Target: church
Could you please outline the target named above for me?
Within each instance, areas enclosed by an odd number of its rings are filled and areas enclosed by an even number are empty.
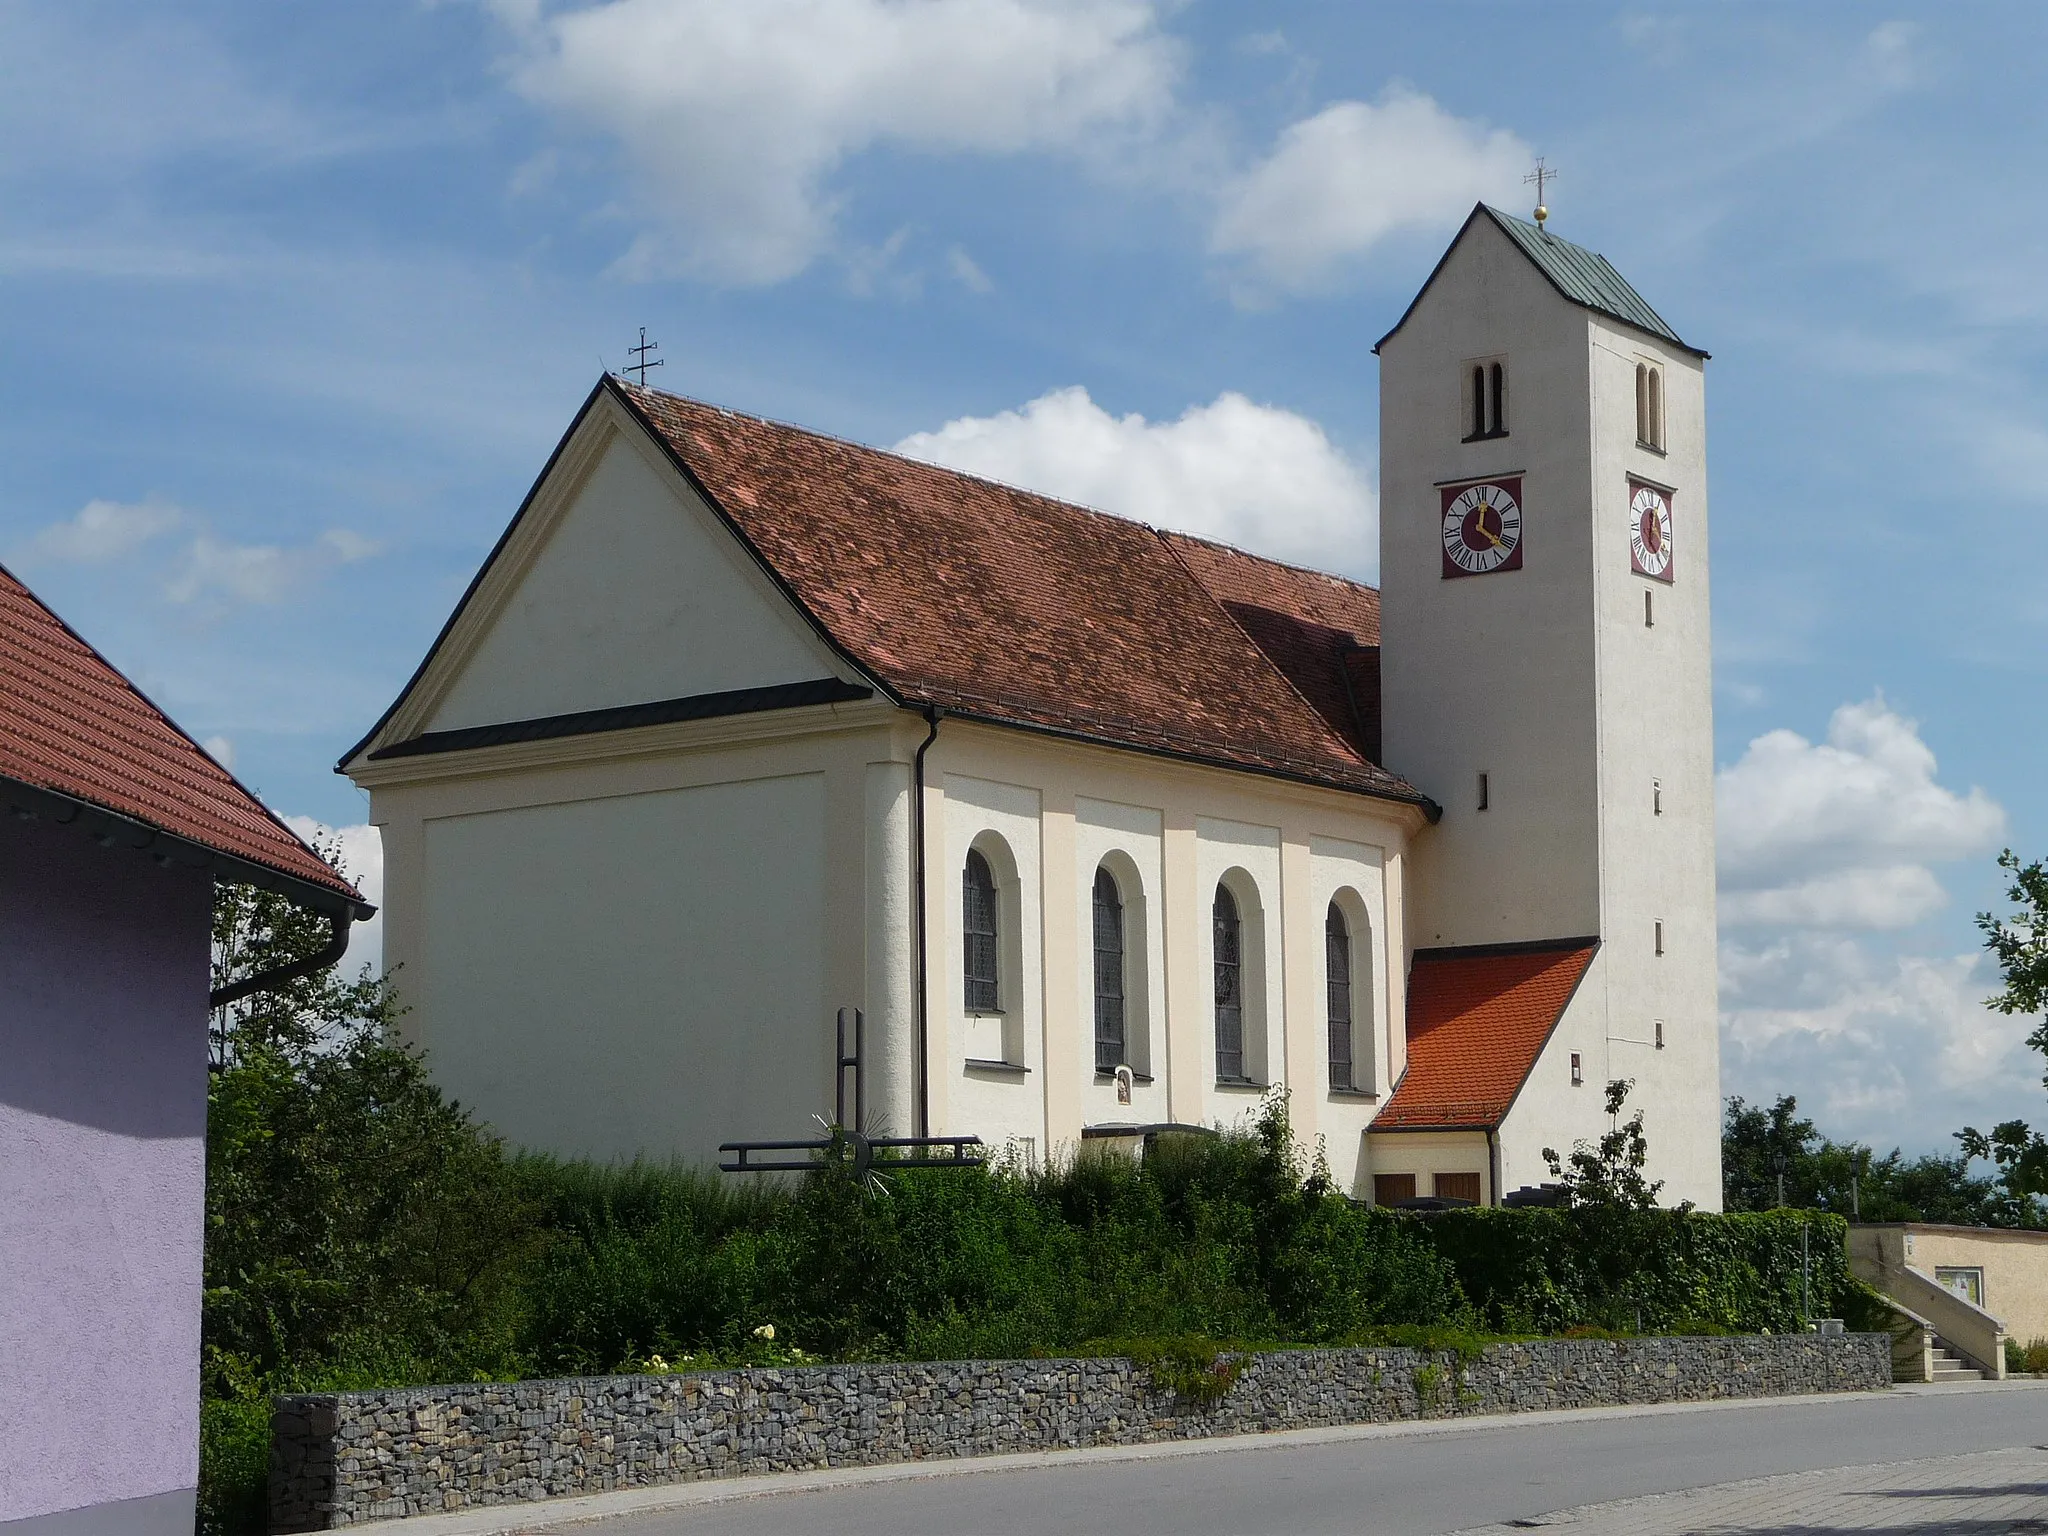
[[[1286,1091],[1294,1130],[1353,1198],[1496,1201],[1549,1177],[1543,1153],[1605,1132],[1604,1084],[1631,1079],[1664,1199],[1720,1207],[1704,352],[1686,343],[1602,256],[1482,204],[1380,343],[1380,586],[1376,588],[606,376],[591,393],[402,694],[339,767],[369,793],[386,852],[386,960],[436,1080],[513,1143],[576,1156],[717,1158],[721,1143],[814,1137],[836,1111],[839,1010],[860,1010],[866,1126],[873,1135],[968,1136],[1021,1163],[1138,1145],[1157,1130],[1241,1125],[1268,1092]]]

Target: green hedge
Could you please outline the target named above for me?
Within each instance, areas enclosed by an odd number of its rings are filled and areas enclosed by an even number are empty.
[[[1713,1214],[1645,1211],[1474,1208],[1426,1218],[1433,1246],[1452,1266],[1480,1325],[1497,1331],[1546,1334],[1585,1326],[1627,1332],[1785,1332],[1802,1328],[1806,1316],[1837,1316],[1860,1307],[1846,1261],[1846,1223],[1840,1216],[1786,1210],[1754,1214]]]

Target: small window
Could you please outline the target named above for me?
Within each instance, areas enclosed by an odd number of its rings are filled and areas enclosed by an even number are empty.
[[[1665,1027],[1663,1019],[1657,1019],[1654,1024],[1654,1047],[1660,1050],[1665,1047]]]
[[[1098,868],[1093,891],[1093,936],[1096,1070],[1110,1074],[1126,1062],[1126,1027],[1124,905],[1115,879],[1107,869]]]
[[[1653,603],[1654,595],[1653,591],[1646,589],[1643,594],[1644,600],[1644,622],[1646,628],[1654,627],[1654,608]]]
[[[1412,1173],[1378,1174],[1374,1176],[1374,1200],[1377,1205],[1390,1206],[1416,1198],[1417,1176]]]
[[[1473,364],[1464,385],[1465,407],[1464,421],[1467,428],[1463,441],[1469,442],[1507,436],[1507,414],[1506,374],[1504,360],[1492,360]]]
[[[1653,364],[1639,363],[1636,368],[1636,399],[1638,445],[1662,451],[1664,444],[1661,369]]]
[[[1244,1040],[1243,955],[1242,923],[1237,903],[1226,885],[1218,884],[1213,905],[1213,967],[1214,971],[1216,1075],[1220,1082],[1246,1082]]]
[[[1572,1052],[1569,1059],[1571,1085],[1575,1087],[1583,1084],[1583,1075],[1581,1054],[1577,1052]]]
[[[963,958],[964,1004],[968,1014],[994,1014],[1000,1012],[999,963],[999,911],[997,885],[987,859],[976,849],[967,854],[963,874]]]
[[[1982,1267],[1955,1267],[1937,1266],[1935,1273],[1937,1283],[1978,1308],[1984,1305],[1985,1290]]]
[[[1490,804],[1490,775],[1483,771],[1478,774],[1476,809],[1481,812],[1488,811]]]
[[[1653,815],[1662,816],[1662,795],[1661,780],[1653,780]]]
[[[1664,936],[1664,925],[1661,919],[1654,922],[1654,951],[1657,956],[1661,956],[1665,953]]]
[[[1341,908],[1333,901],[1326,913],[1326,977],[1329,1067],[1330,1085],[1333,1089],[1350,1090],[1356,1087],[1352,990],[1351,936]]]

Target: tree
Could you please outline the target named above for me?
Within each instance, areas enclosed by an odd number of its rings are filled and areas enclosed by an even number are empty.
[[[1542,1149],[1552,1176],[1559,1180],[1564,1190],[1563,1202],[1566,1206],[1612,1210],[1646,1210],[1654,1208],[1664,1183],[1647,1181],[1643,1175],[1648,1153],[1641,1108],[1625,1124],[1619,1117],[1634,1083],[1630,1080],[1612,1080],[1606,1085],[1605,1106],[1611,1129],[1595,1144],[1578,1141],[1568,1159],[1562,1159],[1553,1148]]]
[[[336,965],[213,1010],[210,1033],[211,1061],[216,1070],[229,1064],[235,1051],[259,1042],[304,1051],[360,1026],[388,1027],[400,1015],[391,988],[365,965],[351,982]],[[235,981],[274,970],[321,950],[331,931],[327,917],[274,892],[247,885],[216,886],[212,927],[211,987],[217,989]],[[343,868],[340,843],[314,843],[315,850],[337,869]]]
[[[1869,1221],[1927,1221],[1969,1225],[1998,1224],[2002,1197],[1995,1181],[1969,1174],[1969,1156],[1924,1155],[1909,1162],[1898,1148],[1880,1158],[1866,1143],[1834,1141],[1820,1134],[1812,1121],[1799,1116],[1797,1098],[1783,1094],[1768,1108],[1732,1095],[1726,1102],[1723,1135],[1724,1208],[1730,1211],[1762,1211],[1779,1205],[1779,1174],[1783,1174],[1783,1204],[1796,1208],[1827,1210]]]
[[[331,968],[217,1011],[213,1023],[207,1137],[204,1339],[210,1393],[233,1397],[363,1371],[389,1380],[432,1370],[437,1361],[477,1358],[479,1338],[505,1328],[499,1314],[511,1268],[530,1247],[535,1226],[498,1143],[432,1083],[419,1056],[395,1040],[390,1027],[402,1012],[390,984],[365,968],[351,982]],[[214,985],[277,967],[318,951],[328,939],[328,923],[270,891],[223,885],[215,898]],[[319,850],[339,868],[338,848]]]
[[[1999,856],[1999,867],[2010,876],[2007,897],[2019,910],[2006,919],[1990,912],[1978,913],[1977,921],[2002,975],[2003,990],[1986,1001],[1988,1006],[2007,1015],[2048,1015],[2048,861],[2039,860],[2024,866],[2009,848]],[[2048,1059],[2048,1016],[2038,1020],[2026,1043]],[[2044,1071],[2044,1086],[2048,1086],[2048,1071]]]
[[[2048,1142],[2020,1119],[1999,1123],[1988,1135],[1968,1126],[1956,1134],[1966,1160],[1980,1158],[1992,1161],[1999,1170],[1996,1179],[2000,1193],[1995,1212],[1987,1224],[2031,1228],[2042,1225],[2037,1196],[2048,1194]]]

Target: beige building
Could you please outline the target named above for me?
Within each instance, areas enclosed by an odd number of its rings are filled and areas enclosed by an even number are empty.
[[[1995,1377],[2005,1375],[2004,1341],[2009,1338],[2023,1344],[2048,1342],[2048,1232],[1921,1223],[1888,1223],[1852,1225],[1848,1239],[1852,1272],[1927,1324],[1935,1340],[1973,1368]]]
[[[607,378],[599,383],[407,689],[341,767],[367,789],[386,845],[386,949],[437,1077],[514,1141],[587,1156],[714,1155],[721,1142],[811,1135],[834,1102],[833,1016],[858,1007],[867,1021],[870,1130],[977,1137],[1029,1159],[1147,1127],[1232,1125],[1282,1087],[1305,1143],[1320,1138],[1341,1185],[1366,1199],[1432,1194],[1489,1201],[1546,1176],[1540,1150],[1604,1131],[1601,1083],[1635,1077],[1667,1197],[1719,1205],[1702,363],[1599,256],[1480,208],[1382,347],[1382,584],[1380,590]]]

